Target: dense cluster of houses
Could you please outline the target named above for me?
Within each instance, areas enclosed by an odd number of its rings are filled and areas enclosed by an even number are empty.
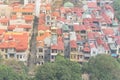
[[[24,61],[26,62],[28,58],[28,54],[30,53],[29,49],[30,45],[29,47],[29,42],[31,38],[32,28],[34,16],[33,17],[34,8],[34,4],[28,4],[24,6],[16,2],[16,3],[10,5],[6,5],[2,3],[0,5],[0,54],[2,54],[5,59],[9,59],[13,58],[20,61]]]
[[[63,6],[52,11],[51,7],[53,7],[50,4],[42,5],[40,9],[40,14],[38,30],[37,43],[37,56],[38,64],[43,64],[46,59],[46,55],[49,56],[49,60],[53,63],[57,54],[60,54],[68,58],[72,61],[80,62],[81,63],[87,61],[90,57],[95,56],[99,54],[106,54],[110,55],[114,57],[119,57],[120,51],[120,29],[117,18],[116,18],[114,14],[115,12],[112,6],[111,5],[113,1],[98,1],[93,0],[89,1],[83,1],[83,7],[75,7],[75,5],[74,4],[70,2],[66,2]],[[47,50],[49,49],[49,54],[47,54]]]
[[[111,5],[113,1],[114,0],[105,0],[107,1],[101,0],[100,1],[94,0],[83,0],[82,3],[82,7],[76,7],[73,3],[69,2],[63,3],[65,4],[61,7],[54,10],[52,9],[52,5],[47,1],[42,2],[40,6],[39,22],[37,35],[36,40],[37,41],[36,46],[37,50],[36,55],[36,60],[37,64],[43,64],[44,62],[50,60],[48,61],[54,62],[55,58],[57,54],[60,54],[67,58],[68,58],[72,61],[75,61],[81,63],[87,61],[90,57],[95,56],[99,54],[106,54],[110,55],[114,57],[119,57],[120,53],[120,27],[118,23],[118,21],[114,14],[115,12],[112,6]],[[20,3],[16,3],[9,5],[5,5],[1,3],[0,6],[0,51],[4,56],[6,58],[13,58],[17,59],[21,61],[27,61],[28,55],[30,52],[29,48],[30,46],[29,44],[33,27],[34,13],[35,7],[35,3],[27,3],[24,5],[18,4]]]

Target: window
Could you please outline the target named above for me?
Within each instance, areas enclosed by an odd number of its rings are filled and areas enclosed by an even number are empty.
[[[4,51],[4,49],[1,50]]]
[[[43,52],[43,49],[41,48],[39,48],[39,52]]]
[[[20,55],[20,60],[22,57],[22,55]]]
[[[120,52],[120,47],[119,49],[119,54]]]
[[[43,59],[43,56],[41,55],[38,56],[40,57],[38,58]]]
[[[93,51],[93,55],[94,54],[97,52]]]
[[[79,59],[79,54],[77,57],[78,61]]]
[[[19,55],[17,55],[17,59],[19,59]]]
[[[52,48],[52,53],[57,53],[57,50],[53,49]]]
[[[51,59],[54,59],[54,57],[55,56],[51,55]]]
[[[84,30],[82,30],[81,33],[86,33],[86,31]]]
[[[43,65],[43,62],[40,63]]]
[[[71,48],[71,51],[76,51],[76,48]]]
[[[74,59],[76,59],[76,55],[74,55]]]
[[[48,25],[51,23],[47,22],[47,26]]]
[[[50,16],[47,16],[47,20],[50,20]]]
[[[80,58],[83,58],[82,54],[81,56],[80,54]]]

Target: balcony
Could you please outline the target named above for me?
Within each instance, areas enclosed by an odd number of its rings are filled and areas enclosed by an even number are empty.
[[[7,53],[16,53],[15,49],[7,49]]]

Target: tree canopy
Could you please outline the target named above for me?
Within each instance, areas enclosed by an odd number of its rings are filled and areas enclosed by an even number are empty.
[[[20,76],[16,73],[10,68],[4,65],[0,65],[0,80],[21,80],[21,76]]]
[[[55,63],[47,63],[38,68],[37,72],[35,76],[35,80],[81,80],[81,68],[80,64],[76,63],[77,62],[72,62],[68,60],[63,58],[64,57],[58,56],[57,57]]]
[[[119,77],[120,73],[120,65],[117,61],[117,60],[110,56],[106,55],[99,55],[95,57],[93,57],[91,58],[87,64],[86,62],[83,66],[83,71],[86,72],[90,75],[90,80],[120,80],[120,75]]]
[[[115,14],[119,21],[120,21],[120,14],[119,16],[120,12],[120,0],[114,0],[113,6],[115,11]]]

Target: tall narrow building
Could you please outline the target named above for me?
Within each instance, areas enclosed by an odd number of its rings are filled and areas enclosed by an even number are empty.
[[[28,0],[24,0],[24,5],[27,5],[28,4]]]
[[[40,11],[41,0],[36,0],[35,5],[35,16],[38,17],[39,17]]]

